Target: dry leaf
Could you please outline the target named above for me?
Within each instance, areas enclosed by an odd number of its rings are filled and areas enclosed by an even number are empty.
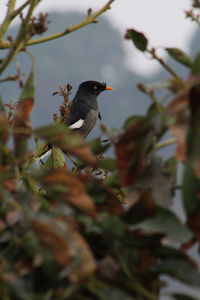
[[[51,186],[56,184],[60,184],[64,186],[67,190],[65,194],[62,194],[62,197],[68,201],[73,205],[86,213],[91,216],[95,218],[96,216],[96,208],[94,203],[92,199],[87,193],[83,184],[78,177],[69,172],[65,169],[61,168],[58,168],[52,171],[43,178],[44,183]]]
[[[84,280],[89,276],[95,272],[97,266],[93,255],[87,243],[77,230],[75,230],[67,223],[57,219],[47,219],[42,221],[34,220],[32,222],[32,227],[34,231],[38,237],[40,241],[46,248],[52,252],[56,263],[62,268],[65,269],[69,267],[67,275],[68,279],[73,282],[78,282]],[[80,255],[81,259],[80,262],[75,266],[73,264]]]

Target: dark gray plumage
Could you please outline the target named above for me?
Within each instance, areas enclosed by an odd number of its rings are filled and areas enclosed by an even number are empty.
[[[70,112],[66,120],[66,124],[70,127],[78,132],[86,138],[95,125],[99,115],[97,97],[99,94],[105,90],[111,90],[112,88],[106,86],[106,83],[102,83],[95,81],[88,81],[81,83],[79,87],[73,100]]]

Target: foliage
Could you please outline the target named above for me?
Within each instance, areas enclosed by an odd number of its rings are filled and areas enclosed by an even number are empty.
[[[19,68],[16,76],[1,77],[0,81],[15,80],[19,81],[21,93],[15,104],[0,103],[0,187],[1,206],[0,211],[0,291],[1,299],[101,299],[158,299],[164,285],[160,275],[166,274],[192,287],[199,287],[200,279],[198,264],[187,252],[194,246],[199,244],[200,230],[199,181],[200,177],[199,132],[200,109],[199,54],[193,59],[180,49],[174,48],[166,48],[166,52],[175,60],[189,69],[189,77],[185,82],[164,60],[157,55],[155,48],[150,48],[146,35],[129,28],[124,38],[132,40],[138,50],[148,53],[168,71],[171,77],[166,82],[165,87],[170,94],[167,106],[156,95],[156,88],[163,88],[163,82],[158,85],[138,85],[139,89],[150,97],[153,102],[145,116],[131,116],[126,120],[120,134],[102,125],[102,130],[107,136],[107,140],[95,139],[88,143],[79,135],[66,127],[63,123],[70,109],[69,99],[71,91],[71,85],[61,86],[53,95],[60,95],[64,98],[59,117],[54,114],[54,124],[35,129],[31,128],[30,115],[34,105],[34,59],[26,46],[43,42],[65,35],[92,22],[96,22],[96,17],[108,9],[113,1],[110,1],[94,15],[89,8],[87,19],[63,32],[33,41],[32,36],[45,32],[49,22],[46,15],[40,14],[38,18],[33,17],[33,12],[39,1],[25,1],[21,7],[15,10],[15,1],[9,0],[7,15],[0,29],[0,48],[10,48],[0,65],[0,74],[4,74],[7,67],[20,51],[26,51],[32,61],[31,71],[23,84]],[[172,209],[176,189],[182,189],[182,205],[185,210],[186,221],[182,222]],[[13,19],[20,15],[21,19],[18,35],[15,40],[11,37],[8,43],[3,39]],[[158,155],[157,151],[177,141],[175,152],[166,161]],[[37,160],[49,143],[53,144],[52,155],[45,163]],[[185,167],[181,186],[177,186],[177,168],[180,162],[184,163]],[[70,169],[63,153],[73,155],[76,159],[75,165]],[[115,150],[115,157],[105,159],[103,155],[110,146]],[[34,151],[29,151],[28,142],[33,135],[37,146]],[[175,299],[195,299],[187,295],[175,293],[171,296]],[[174,138],[162,141],[169,131]],[[27,8],[26,17],[21,13]]]

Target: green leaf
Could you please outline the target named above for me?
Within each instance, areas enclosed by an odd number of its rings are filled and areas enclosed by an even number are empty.
[[[184,294],[180,293],[173,293],[172,296],[174,300],[198,300],[198,299],[193,297],[193,296],[186,295],[184,292]]]
[[[145,119],[144,118],[144,117],[139,115],[136,115],[129,117],[125,122],[123,126],[124,129],[127,129],[132,125],[139,120]]]
[[[62,167],[60,168],[64,167],[65,163],[65,158],[63,153],[62,150],[61,150],[57,147],[56,146],[52,146],[52,151],[51,155],[46,162],[45,166],[49,166],[51,168],[57,168]]]
[[[136,229],[141,229],[149,233],[156,233],[165,234],[167,240],[166,240],[168,244],[180,243],[181,244],[188,241],[189,240],[193,237],[193,235],[189,229],[182,223],[181,222],[174,213],[167,209],[163,207],[158,207],[157,211],[155,216],[140,223],[135,225],[131,226],[131,228]]]
[[[104,213],[101,213],[101,217],[100,221],[101,227],[104,229],[105,233],[103,234],[106,234],[111,237],[119,239],[123,237],[125,233],[125,230],[124,225],[120,219],[120,218],[114,215],[112,215],[106,212],[102,212]]]
[[[186,66],[187,67],[191,68],[193,64],[192,60],[190,58],[183,50],[176,48],[167,48],[165,49],[172,58],[178,62]]]
[[[5,108],[2,98],[1,93],[0,95],[0,112],[5,112]]]
[[[72,147],[77,146],[83,143],[83,140],[80,135],[77,134],[73,132],[67,126],[62,124],[57,124],[59,125],[52,125],[41,127],[35,130],[34,133],[37,136],[49,142],[50,143],[55,144],[61,148],[67,151],[68,147]]]
[[[200,51],[196,56],[193,62],[192,70],[192,74],[193,73],[196,75],[200,75]]]
[[[197,270],[190,264],[186,262],[179,259],[168,259],[164,261],[163,261],[153,268],[153,271],[160,273],[164,273],[168,274],[177,279],[191,286],[199,288],[200,284],[200,272]]]
[[[198,189],[199,191],[199,181],[195,175],[195,174],[191,163],[189,159],[186,163],[185,169],[184,172],[183,182],[182,186],[183,186],[182,192],[183,196],[183,203],[187,214],[189,215],[193,213],[199,206]]]
[[[110,171],[115,171],[116,169],[116,160],[112,158],[107,158],[103,159],[101,162],[100,160],[99,166],[100,168]]]
[[[88,142],[90,143],[88,143],[93,153],[97,155],[98,154],[103,153],[110,147],[110,143],[106,143],[102,142],[100,138],[96,138],[98,139],[94,139],[90,141]]]
[[[135,46],[138,50],[143,51],[143,52],[147,50],[148,41],[144,34],[133,29],[128,29],[125,36],[126,39],[131,39],[133,42]]]
[[[21,102],[28,98],[34,99],[35,97],[34,79],[34,72],[32,69],[31,71],[22,91],[19,98],[19,102]]]

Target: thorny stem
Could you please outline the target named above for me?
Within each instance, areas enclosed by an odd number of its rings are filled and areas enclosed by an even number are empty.
[[[173,138],[169,139],[156,145],[155,148],[155,150],[160,150],[160,149],[175,143],[177,142],[176,138]]]
[[[83,27],[92,23],[96,18],[107,10],[109,9],[111,4],[114,0],[110,0],[108,3],[95,13],[87,17],[79,23],[75,25],[73,25],[63,31],[53,34],[48,36],[33,40],[29,41],[25,44],[25,46],[29,46],[37,44],[42,43],[53,40],[68,34],[73,32]],[[2,49],[6,49],[11,47],[11,43],[9,42],[5,42],[5,40],[1,46]]]

